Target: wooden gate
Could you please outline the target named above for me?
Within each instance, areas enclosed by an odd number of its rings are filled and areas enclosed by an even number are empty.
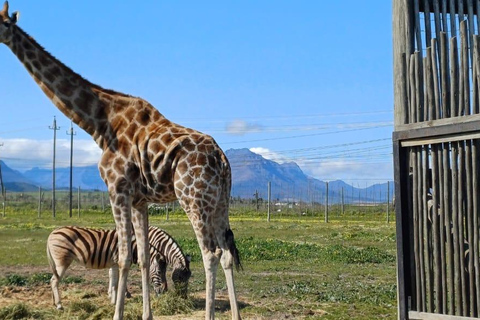
[[[399,319],[468,319],[480,317],[479,211],[480,207],[479,183],[480,167],[480,62],[480,0],[393,0],[394,76],[395,104],[395,127],[393,135],[397,226],[398,300]]]

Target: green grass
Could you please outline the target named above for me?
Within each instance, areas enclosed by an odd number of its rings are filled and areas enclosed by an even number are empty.
[[[239,213],[232,209],[231,225],[242,260],[243,271],[234,273],[243,318],[273,319],[284,318],[317,319],[396,319],[395,223],[386,224],[384,214],[373,212],[352,213],[331,215],[329,224],[324,223],[321,216],[301,216],[295,215],[273,216],[270,223],[266,222],[265,215]],[[0,243],[9,245],[0,245],[0,319],[104,319],[113,317],[113,308],[109,303],[106,293],[107,271],[103,273],[105,277],[92,279],[79,274],[71,275],[62,281],[60,288],[65,309],[61,313],[52,307],[48,281],[50,277],[45,251],[46,240],[50,232],[56,227],[70,224],[90,227],[113,228],[113,220],[110,214],[90,212],[78,217],[68,218],[62,213],[55,219],[45,216],[38,218],[34,212],[24,212],[0,218]],[[157,297],[152,296],[152,308],[155,316],[183,315],[187,318],[203,318],[205,279],[200,253],[191,225],[182,212],[170,213],[169,221],[165,221],[165,216],[150,216],[150,223],[166,230],[177,240],[185,252],[192,255],[192,276],[189,287],[190,295],[187,300],[183,300],[170,293]],[[129,278],[137,292],[134,298],[127,300],[124,319],[141,319],[142,303],[139,291],[139,271],[134,267]],[[27,298],[29,290],[45,291],[43,304],[24,302],[1,305],[2,296],[22,297],[23,289]],[[217,318],[230,319],[228,301],[223,298],[217,299]],[[219,270],[217,281],[217,297],[226,297],[227,293],[224,273]]]

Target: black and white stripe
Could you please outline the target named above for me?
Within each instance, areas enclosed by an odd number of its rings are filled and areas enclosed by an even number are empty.
[[[47,255],[53,275],[51,280],[54,302],[58,309],[62,309],[58,287],[58,283],[61,279],[72,262],[76,261],[88,268],[95,269],[110,268],[110,282],[108,291],[113,305],[116,300],[116,290],[118,283],[118,238],[115,230],[90,229],[73,226],[67,226],[56,229],[49,235],[47,243]],[[189,278],[191,274],[189,266],[190,258],[184,255],[181,249],[173,238],[164,231],[156,227],[150,226],[149,231],[150,255],[150,276],[155,292],[159,294],[167,290],[166,269],[169,264],[173,269],[172,278],[175,288],[181,295],[186,296]],[[132,262],[137,264],[137,245],[133,236],[132,243]]]

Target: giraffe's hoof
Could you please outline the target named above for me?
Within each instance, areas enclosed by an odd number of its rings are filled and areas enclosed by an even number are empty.
[[[56,306],[57,310],[63,310],[63,306],[60,304],[59,304]]]

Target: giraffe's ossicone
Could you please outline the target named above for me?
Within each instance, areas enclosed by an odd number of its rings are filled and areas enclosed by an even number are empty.
[[[231,184],[231,170],[226,156],[211,136],[176,124],[168,120],[149,103],[143,99],[103,88],[88,81],[73,71],[49,53],[17,25],[18,13],[9,14],[7,1],[0,12],[0,42],[6,45],[17,57],[42,90],[57,108],[91,136],[102,150],[99,171],[108,188],[114,218],[118,235],[119,249],[119,282],[114,319],[122,319],[127,277],[132,258],[131,245],[133,227],[138,249],[138,263],[142,272],[143,303],[143,319],[152,319],[149,296],[148,270],[149,266],[147,202],[161,203],[178,200],[191,222],[201,249],[206,276],[206,319],[214,319],[215,278],[219,262],[225,271],[233,319],[240,319],[233,277],[233,265],[241,265],[228,218],[228,212]]]

